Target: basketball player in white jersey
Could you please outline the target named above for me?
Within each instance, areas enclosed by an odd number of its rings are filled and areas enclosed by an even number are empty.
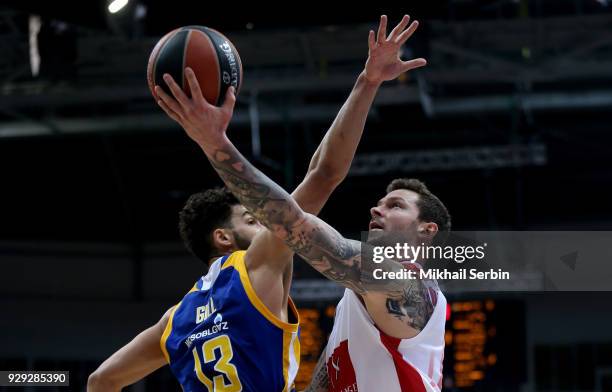
[[[440,391],[445,315],[445,298],[434,283],[417,279],[395,280],[375,279],[374,270],[401,273],[405,267],[400,261],[387,259],[375,264],[371,257],[361,257],[371,250],[371,245],[345,238],[319,218],[303,211],[290,195],[248,162],[228,139],[226,131],[235,103],[233,89],[228,90],[224,105],[220,109],[206,102],[192,73],[186,75],[194,98],[188,98],[176,84],[170,81],[169,85],[176,100],[158,91],[163,101],[163,106],[202,149],[228,188],[249,211],[278,238],[325,276],[348,288],[338,308],[334,328],[310,389],[317,391],[369,392],[378,391]],[[421,182],[414,180],[399,180],[392,182],[387,193],[371,211],[370,232],[405,232],[404,242],[414,245],[430,244],[438,231],[450,229],[450,217],[444,205]],[[386,30],[387,19],[382,16],[377,36],[372,30],[369,36],[369,61],[375,61],[377,56],[394,51],[399,53],[399,49],[417,27],[416,21],[407,28],[409,19],[406,15],[387,37]],[[424,65],[424,59],[399,61],[399,57],[378,72],[365,73],[365,77],[375,86],[419,65]],[[408,264],[412,269],[418,264]]]
[[[385,287],[376,287],[363,276],[365,270],[371,274],[371,265],[366,268],[363,264],[364,260],[358,260],[362,263],[357,288],[347,288],[337,307],[334,325],[327,344],[315,369],[311,383],[306,392],[404,391],[417,392],[441,391],[446,311],[446,300],[434,281],[406,280],[391,282]],[[387,193],[371,211],[371,220],[369,226],[369,237],[382,237],[388,232],[393,232],[394,243],[386,243],[384,239],[378,238],[371,241],[377,245],[391,245],[397,242],[406,243],[412,246],[429,245],[436,233],[450,229],[450,215],[441,201],[427,189],[423,183],[415,179],[394,179],[387,188]],[[424,260],[417,263],[405,263],[407,269],[418,269]],[[400,241],[396,233],[406,234]]]

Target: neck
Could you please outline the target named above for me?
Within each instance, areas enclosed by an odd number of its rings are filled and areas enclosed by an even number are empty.
[[[213,257],[209,259],[208,264],[209,268],[218,258],[225,256],[227,254],[218,254],[220,255],[213,256]]]
[[[228,249],[226,252],[222,253],[216,255],[211,257],[208,262],[208,266],[210,267],[212,263],[214,263],[218,258],[226,256],[236,251],[236,249]]]

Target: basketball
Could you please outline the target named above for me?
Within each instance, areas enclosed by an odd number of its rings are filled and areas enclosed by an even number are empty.
[[[242,64],[238,52],[232,43],[221,33],[213,29],[202,26],[187,26],[170,31],[158,41],[150,55],[147,70],[147,76],[149,88],[157,101],[158,97],[153,88],[158,85],[171,96],[173,95],[162,78],[165,73],[170,74],[188,96],[191,96],[184,72],[186,67],[192,68],[197,78],[204,97],[211,105],[222,106],[228,87],[233,85],[237,95],[242,82]]]

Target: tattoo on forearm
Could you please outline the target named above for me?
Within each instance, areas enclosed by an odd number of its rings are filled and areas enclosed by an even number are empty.
[[[377,291],[387,293],[387,311],[408,325],[419,330],[423,328],[433,311],[433,306],[427,299],[425,283],[420,280],[380,280],[374,279],[374,269],[381,269],[387,272],[397,272],[404,268],[400,263],[388,260],[377,265],[369,258],[362,259],[362,243],[344,238],[334,229],[317,218],[306,214],[302,211],[289,194],[249,163],[232,145],[223,150],[218,150],[209,158],[213,166],[229,189],[250,212],[265,226],[284,240],[290,248],[301,256],[316,269],[330,279],[336,281],[360,294],[364,294],[368,291]]]

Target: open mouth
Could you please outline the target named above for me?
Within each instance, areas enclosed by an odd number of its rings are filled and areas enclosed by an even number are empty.
[[[372,220],[371,222],[370,220],[369,229],[370,231],[375,230],[382,230],[385,228],[381,224],[374,220]]]

